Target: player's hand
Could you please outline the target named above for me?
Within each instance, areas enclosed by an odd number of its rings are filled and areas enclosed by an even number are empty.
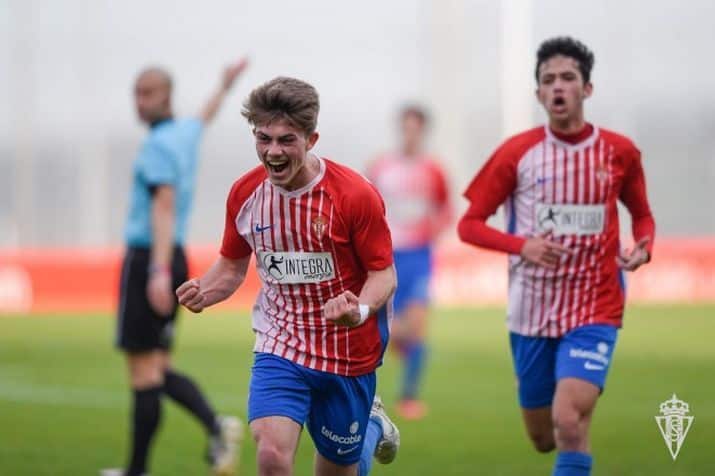
[[[356,327],[360,322],[360,314],[358,297],[348,290],[335,297],[328,300],[323,307],[323,315],[325,319],[341,326],[350,327]]]
[[[238,76],[247,68],[248,64],[248,60],[245,56],[236,62],[227,67],[226,68],[223,73],[222,80],[222,87],[224,91],[228,91],[232,86]]]
[[[627,271],[634,271],[642,265],[650,261],[650,256],[646,248],[652,238],[649,237],[645,237],[639,240],[631,252],[627,249],[620,252],[616,259],[618,266]]]
[[[165,270],[152,272],[149,277],[146,290],[149,303],[151,307],[160,317],[164,318],[169,316],[173,309],[175,304],[175,299],[171,290],[172,286],[171,284],[172,278],[170,272]]]
[[[555,269],[564,256],[572,254],[570,249],[562,245],[551,240],[551,232],[547,232],[543,234],[529,238],[527,240],[523,246],[520,254],[527,262],[550,269]]]
[[[206,297],[201,290],[200,281],[197,277],[185,282],[177,288],[176,295],[180,304],[184,306],[192,312],[200,314],[206,306]]]

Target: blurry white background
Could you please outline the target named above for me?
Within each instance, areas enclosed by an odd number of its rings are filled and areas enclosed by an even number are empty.
[[[247,2],[243,1],[93,0],[0,0],[0,161],[0,246],[56,246],[121,244],[133,161],[145,133],[135,116],[130,89],[137,71],[149,64],[165,65],[175,76],[175,111],[179,116],[195,114],[217,84],[220,71],[227,62],[247,53],[253,61],[205,136],[190,237],[192,243],[217,243],[222,232],[225,195],[234,179],[257,163],[249,129],[240,114],[240,105],[251,88],[277,75],[295,76],[313,83],[321,94],[319,153],[362,170],[370,158],[396,144],[396,109],[406,101],[423,103],[431,109],[434,123],[429,147],[442,156],[453,180],[453,196],[462,210],[461,190],[499,142],[512,133],[543,122],[544,116],[533,97],[535,50],[544,38],[567,34],[582,40],[595,52],[594,95],[586,104],[587,120],[633,137],[643,153],[650,194],[660,233],[681,236],[715,234],[712,191],[715,187],[715,68],[710,61],[714,35],[715,1],[695,0],[684,2],[632,0],[575,1],[571,0],[408,0],[345,2],[325,0]]]

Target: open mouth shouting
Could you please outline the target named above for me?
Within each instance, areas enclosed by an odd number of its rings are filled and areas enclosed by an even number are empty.
[[[567,108],[567,104],[565,98],[562,96],[556,96],[553,100],[552,99],[551,110],[556,113],[562,113],[566,112]]]
[[[289,164],[289,160],[271,160],[265,163],[273,174],[279,174],[285,170],[286,170]]]
[[[267,156],[264,160],[264,164],[267,170],[269,176],[274,182],[283,184],[291,178],[292,170],[291,161],[288,157],[282,156],[280,157],[268,158]]]

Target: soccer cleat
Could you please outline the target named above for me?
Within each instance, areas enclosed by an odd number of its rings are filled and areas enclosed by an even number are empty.
[[[220,428],[220,434],[209,438],[207,454],[207,458],[211,465],[213,474],[217,476],[231,476],[235,473],[238,462],[238,457],[240,445],[243,437],[243,430],[241,421],[237,417],[229,416],[219,416],[218,421]]]
[[[383,404],[380,397],[376,395],[373,402],[370,414],[370,419],[380,423],[382,430],[382,437],[379,441],[375,449],[374,455],[377,461],[382,464],[389,464],[395,459],[400,445],[400,434],[398,428],[387,415]]]
[[[405,420],[417,421],[425,417],[427,413],[427,405],[422,401],[414,399],[404,399],[398,402],[396,410],[398,415]]]

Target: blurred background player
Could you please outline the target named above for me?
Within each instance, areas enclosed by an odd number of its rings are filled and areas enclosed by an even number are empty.
[[[247,63],[243,59],[224,70],[218,88],[196,118],[175,119],[172,108],[172,79],[167,71],[153,66],[142,71],[135,82],[134,95],[138,116],[150,129],[149,134],[141,148],[133,170],[133,186],[125,236],[127,249],[122,268],[116,344],[126,356],[133,395],[131,451],[126,470],[103,470],[103,476],[146,474],[149,449],[160,421],[162,396],[166,395],[194,415],[204,426],[209,436],[207,458],[216,474],[230,474],[235,466],[235,447],[240,434],[240,422],[234,417],[218,417],[194,381],[172,368],[170,353],[178,304],[173,290],[188,278],[187,263],[183,249],[194,190],[198,161],[198,149],[204,127],[213,120],[227,94]]]
[[[278,77],[254,89],[245,103],[243,113],[253,129],[257,154],[262,164],[236,180],[227,199],[225,231],[219,257],[204,276],[184,283],[177,291],[179,302],[195,313],[230,297],[243,282],[253,254],[262,286],[253,311],[253,327],[256,337],[248,405],[249,423],[256,443],[259,475],[293,475],[293,464],[302,428],[305,424],[316,448],[315,475],[368,475],[374,455],[382,464],[393,461],[399,445],[399,433],[376,396],[376,367],[380,365],[389,334],[389,305],[395,286],[391,241],[383,203],[377,191],[359,173],[311,152],[320,135],[316,131],[320,100],[314,87],[294,78]]]
[[[421,419],[427,412],[426,404],[419,399],[419,389],[424,369],[426,354],[427,319],[429,310],[429,287],[432,270],[432,249],[437,236],[451,221],[451,210],[447,183],[438,158],[424,152],[425,139],[428,126],[428,114],[422,107],[410,105],[403,108],[400,113],[400,144],[398,150],[384,155],[375,160],[368,169],[367,176],[380,191],[386,204],[388,221],[393,238],[394,256],[398,279],[398,286],[395,294],[394,309],[396,315],[391,332],[392,341],[402,360],[404,369],[397,410],[402,417],[408,419]]]
[[[605,383],[624,310],[624,281],[621,270],[633,271],[650,260],[655,228],[647,197],[640,152],[628,138],[584,121],[583,102],[594,90],[590,78],[594,55],[584,44],[566,36],[545,41],[538,49],[536,65],[537,97],[548,114],[548,124],[514,136],[499,147],[464,192],[471,204],[458,228],[462,241],[509,254],[509,285],[508,322],[513,360],[518,380],[518,395],[527,431],[538,452],[558,451],[553,474],[557,476],[585,476],[591,473],[589,429],[594,408]],[[635,247],[630,251],[620,252],[617,201],[623,201],[631,216]],[[486,220],[504,203],[508,230],[506,234],[486,224]]]

